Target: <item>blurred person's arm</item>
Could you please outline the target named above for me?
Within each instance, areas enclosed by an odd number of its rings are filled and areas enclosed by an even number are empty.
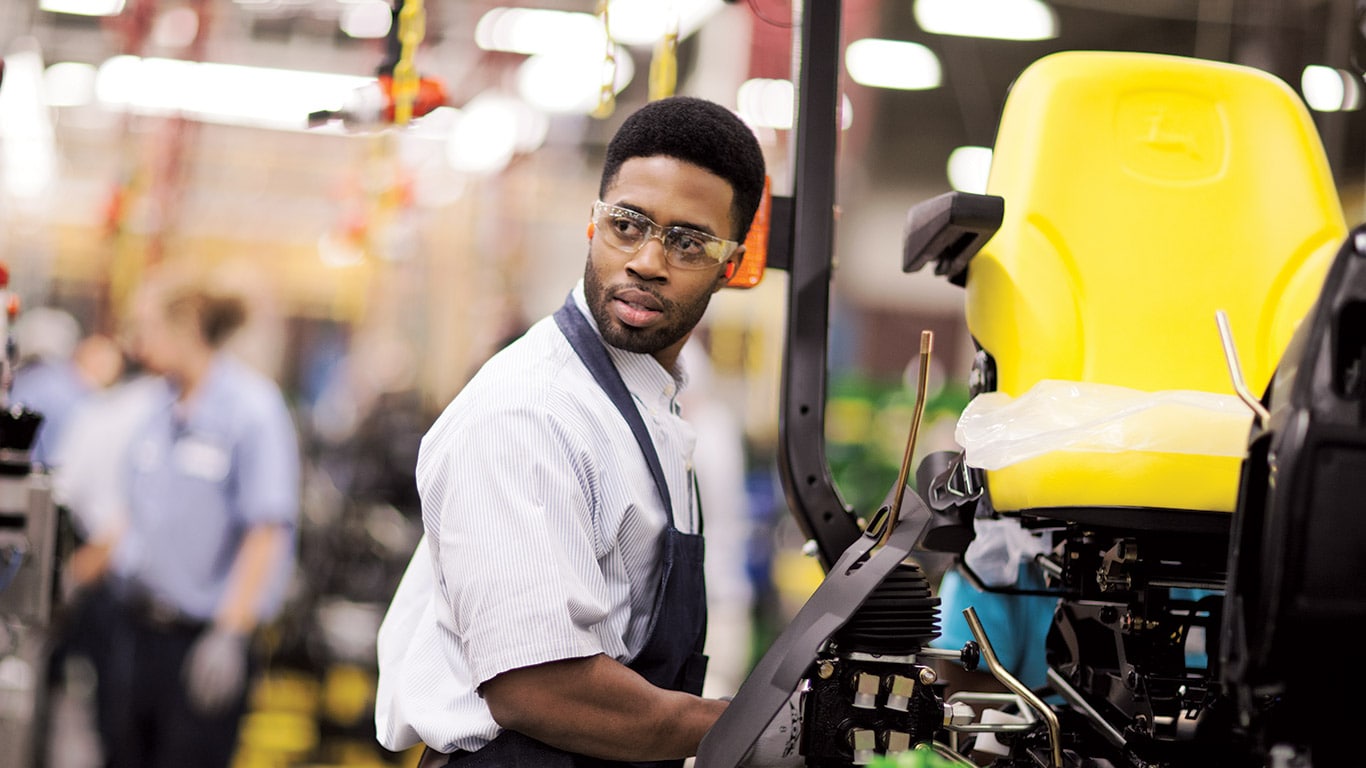
[[[241,635],[249,635],[259,622],[263,593],[276,577],[290,543],[289,526],[267,523],[253,526],[246,533],[236,555],[226,591],[214,619],[215,628]]]

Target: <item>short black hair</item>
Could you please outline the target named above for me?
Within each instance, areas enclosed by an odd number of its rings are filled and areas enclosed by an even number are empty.
[[[721,177],[731,185],[733,192],[731,215],[738,240],[744,242],[762,197],[766,170],[762,152],[752,131],[731,111],[713,102],[693,97],[676,96],[651,102],[628,117],[607,146],[599,193],[602,198],[616,178],[622,164],[631,158],[667,156],[701,167]]]

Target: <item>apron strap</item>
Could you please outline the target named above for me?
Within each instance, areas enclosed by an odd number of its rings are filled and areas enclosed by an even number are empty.
[[[553,314],[556,323],[578,356],[629,426],[649,467],[668,518],[670,527],[674,526],[673,510],[669,491],[655,446],[636,405],[618,371],[609,357],[597,332],[593,329],[575,304],[571,293],[562,307]]]

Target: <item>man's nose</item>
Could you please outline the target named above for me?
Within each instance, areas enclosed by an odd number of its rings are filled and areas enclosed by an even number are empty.
[[[644,279],[658,279],[667,277],[667,257],[662,233],[652,232],[626,265],[627,269]]]

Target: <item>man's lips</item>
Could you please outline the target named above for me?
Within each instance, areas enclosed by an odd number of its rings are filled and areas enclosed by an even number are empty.
[[[663,308],[659,299],[646,291],[628,289],[613,294],[612,301],[614,313],[621,322],[627,325],[641,327],[648,325],[661,316]]]

